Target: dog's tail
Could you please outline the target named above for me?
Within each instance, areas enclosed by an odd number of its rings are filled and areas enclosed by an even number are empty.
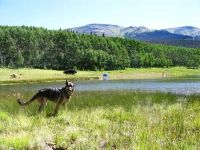
[[[36,99],[37,95],[33,96],[29,101],[25,102],[23,102],[19,97],[17,100],[18,104],[20,104],[22,106],[26,106],[30,104],[31,103]]]

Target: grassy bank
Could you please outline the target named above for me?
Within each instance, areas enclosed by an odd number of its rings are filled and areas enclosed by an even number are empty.
[[[123,91],[123,94],[119,91],[94,92],[76,92],[69,103],[66,111],[61,108],[58,116],[49,118],[45,115],[48,113],[53,113],[55,105],[50,101],[44,111],[40,115],[36,113],[38,106],[36,102],[25,108],[19,107],[15,99],[16,95],[8,91],[1,91],[0,95],[1,99],[0,108],[0,149],[7,149],[11,148],[20,149],[46,149],[55,148],[78,149],[133,149],[138,150],[145,149],[200,149],[200,101],[199,103],[200,97],[196,95],[191,95],[187,97],[166,93],[141,93],[137,91]],[[23,97],[23,100],[28,100],[36,92],[22,93]]]
[[[137,69],[129,68],[125,70],[109,71],[80,71],[75,75],[69,75],[63,74],[63,71],[50,70],[32,69],[26,69],[28,68],[22,69],[11,69],[3,68],[5,69],[0,69],[1,78],[0,79],[0,84],[19,83],[42,82],[55,81],[56,81],[68,79],[71,80],[79,80],[98,79],[102,79],[102,75],[105,73],[109,73],[110,79],[121,79],[134,78],[132,79],[139,78],[161,78],[164,73],[166,77],[175,76],[181,76],[196,75],[200,75],[200,69],[189,69],[182,67],[175,67],[173,68],[145,68]],[[14,78],[9,75],[15,73],[19,75],[19,77],[18,78]]]

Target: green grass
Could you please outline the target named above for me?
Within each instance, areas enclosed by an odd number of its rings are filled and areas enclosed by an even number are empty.
[[[143,78],[162,77],[162,76],[163,71],[168,76],[181,76],[196,75],[200,75],[200,69],[189,69],[182,67],[175,67],[171,68],[142,68],[140,69],[128,68],[124,70],[108,71],[80,71],[75,75],[69,75],[63,74],[63,71],[50,70],[36,69],[25,68],[21,69],[16,69],[0,68],[0,72],[1,76],[0,80],[0,84],[19,83],[41,82],[56,81],[68,79],[70,80],[97,79],[101,78],[103,74],[107,72],[109,74],[110,78],[110,79],[131,78]],[[14,73],[17,73],[19,76],[19,78],[12,78],[10,75]]]
[[[144,93],[136,91],[123,91],[123,94],[119,91],[91,92],[75,92],[75,93],[68,105],[68,109],[64,110],[61,108],[57,117],[47,117],[46,114],[55,112],[54,111],[55,104],[49,102],[47,106],[41,114],[36,113],[38,106],[36,102],[24,108],[18,105],[16,101],[16,95],[8,91],[1,91],[0,94],[1,99],[0,108],[0,149],[7,149],[11,148],[20,149],[46,149],[52,147],[56,148],[77,149],[133,149],[138,150],[155,149],[200,149],[200,104],[198,95],[191,95],[187,97],[180,95],[176,95],[169,93]],[[21,93],[23,100],[27,100],[32,97],[34,92],[25,93]]]

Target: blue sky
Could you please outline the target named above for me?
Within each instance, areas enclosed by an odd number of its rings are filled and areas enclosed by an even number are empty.
[[[63,29],[73,27],[81,26],[92,23],[111,24],[117,25],[125,27],[132,26],[144,26],[151,29],[160,29],[173,27],[186,26],[194,26],[200,28],[200,0],[0,0],[0,25],[19,26],[25,25],[30,26],[43,27],[49,29]]]

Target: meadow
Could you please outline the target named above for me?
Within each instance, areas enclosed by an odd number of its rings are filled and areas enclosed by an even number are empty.
[[[138,69],[132,68],[128,68],[124,70],[104,71],[77,71],[78,73],[74,75],[69,75],[63,74],[63,70],[48,70],[40,69],[24,68],[16,69],[0,68],[0,72],[1,76],[0,80],[0,84],[10,84],[21,83],[42,82],[48,82],[64,80],[66,79],[71,80],[80,80],[97,79],[101,79],[104,73],[108,73],[110,77],[110,79],[125,79],[130,78],[134,79],[141,78],[161,78],[163,73],[167,76],[165,77],[178,76],[199,75],[200,69],[188,69],[184,67],[173,67],[171,68],[142,68]],[[13,75],[11,74],[15,73],[19,75],[19,77],[18,78],[14,78],[9,75]]]
[[[158,92],[152,93],[137,91],[102,91],[80,92],[76,91],[68,105],[67,111],[61,108],[57,117],[47,117],[54,112],[55,104],[50,101],[41,114],[37,114],[38,106],[37,101],[24,108],[17,104],[16,99],[19,93],[15,93],[13,89],[0,91],[0,149],[4,150],[11,149],[21,150],[24,149],[30,150],[57,149],[132,149],[138,150],[155,149],[200,149],[200,95],[194,95],[185,96],[169,93],[162,93]],[[199,75],[199,69],[189,69],[182,67],[176,67],[172,68],[153,68],[131,69],[112,71],[80,71],[75,75],[65,75],[62,71],[34,69],[29,68],[19,69],[0,68],[0,72],[1,76],[0,80],[0,84],[8,84],[40,82],[45,82],[63,80],[67,79],[72,80],[100,79],[103,73],[107,72],[110,76],[110,79],[133,78],[150,78],[161,77],[163,72],[168,76]],[[37,91],[22,91],[20,94],[23,101],[29,100]],[[13,78],[9,76],[13,73],[17,73],[20,78]]]
[[[18,105],[16,101],[16,94],[11,91],[1,91],[0,94],[1,99],[0,108],[0,149],[15,149],[19,150],[24,149],[77,149],[129,149],[142,150],[151,149],[158,150],[196,149],[200,149],[200,95],[194,95],[186,96],[167,93],[158,93],[160,92],[151,93],[136,91],[103,91],[81,92],[76,92],[69,103],[67,111],[61,108],[57,117],[48,117],[48,113],[53,113],[55,104],[49,102],[47,106],[41,114],[37,114],[38,104],[35,102],[24,108]],[[27,100],[32,97],[36,91],[20,93],[23,101]]]

